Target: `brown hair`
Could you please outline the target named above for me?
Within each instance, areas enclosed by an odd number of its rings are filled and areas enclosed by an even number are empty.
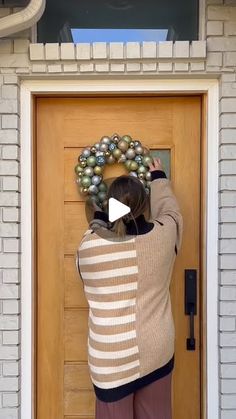
[[[117,235],[121,237],[125,236],[126,232],[126,227],[125,223],[133,219],[134,223],[136,218],[147,210],[150,210],[149,197],[143,185],[140,180],[135,177],[126,175],[123,175],[116,178],[111,184],[108,190],[108,199],[112,197],[116,199],[126,205],[130,207],[131,212],[115,221],[113,227],[112,225],[112,230],[116,232]]]

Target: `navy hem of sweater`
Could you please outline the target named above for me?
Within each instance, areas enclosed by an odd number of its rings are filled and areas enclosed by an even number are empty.
[[[174,366],[174,353],[172,358],[163,366],[146,375],[131,382],[115,388],[107,389],[103,389],[98,387],[93,384],[94,390],[97,398],[104,402],[112,402],[117,401],[140,389],[141,388],[152,383],[158,379],[162,378],[167,375],[173,370]]]

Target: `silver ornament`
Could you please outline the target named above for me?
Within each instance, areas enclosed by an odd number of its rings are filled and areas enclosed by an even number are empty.
[[[100,151],[105,152],[108,150],[108,144],[104,143],[101,143],[100,146]]]
[[[144,151],[142,146],[140,145],[139,145],[135,147],[135,150],[136,154],[140,155],[143,154],[143,150]]]
[[[136,140],[135,142],[134,140],[134,146],[137,147],[135,146],[140,146],[141,145],[140,141]]]
[[[82,162],[84,162],[85,161],[86,163],[86,157],[82,155],[79,156],[79,161]]]
[[[95,154],[96,157],[100,156],[104,156],[104,152],[102,151],[97,151]]]
[[[151,181],[152,175],[151,177],[151,172],[146,172],[145,177],[145,178],[147,181]]]
[[[124,163],[126,161],[126,157],[125,154],[122,153],[119,159],[118,160],[119,163]]]
[[[129,148],[126,152],[125,154],[126,158],[131,160],[134,159],[136,154],[134,149]]]
[[[119,135],[117,134],[113,134],[112,139],[112,140],[115,144],[119,144],[118,143],[120,140],[121,139]]]
[[[138,176],[136,172],[132,171],[130,171],[129,174],[130,176],[137,177]]]
[[[82,155],[86,158],[90,156],[91,152],[90,150],[86,148],[86,149],[83,150]]]
[[[93,184],[89,186],[88,190],[89,194],[97,195],[96,194],[98,193],[98,189],[96,185]]]
[[[143,157],[140,155],[135,155],[137,156],[133,159],[139,164],[143,163],[142,162]]]
[[[106,145],[110,144],[111,140],[110,137],[106,136],[104,136],[102,137],[100,142],[104,144],[108,144]]]
[[[148,195],[150,194],[150,191],[148,187],[145,187],[145,190]]]
[[[101,149],[100,148],[100,143],[95,143],[94,146],[96,149],[97,150]]]
[[[113,155],[109,155],[111,156],[108,156],[106,161],[107,161],[108,164],[114,164],[115,162],[115,157],[114,159]]]
[[[84,175],[92,177],[94,173],[94,171],[92,167],[88,166],[84,168]]]
[[[92,178],[92,184],[95,185],[99,185],[102,179],[102,177],[98,175],[94,175]]]

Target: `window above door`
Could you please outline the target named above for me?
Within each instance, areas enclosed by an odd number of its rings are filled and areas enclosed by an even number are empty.
[[[198,40],[199,13],[199,0],[145,0],[98,0],[47,0],[45,11],[37,26],[37,34],[38,42],[64,42],[85,43],[100,42],[128,42],[132,41],[137,42],[147,41],[186,40]]]

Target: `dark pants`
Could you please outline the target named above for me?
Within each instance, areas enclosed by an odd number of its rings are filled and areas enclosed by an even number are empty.
[[[96,398],[96,413],[95,418],[98,419],[172,419],[171,398],[171,386],[172,372],[160,379],[127,396],[122,399],[115,402],[103,402]]]

